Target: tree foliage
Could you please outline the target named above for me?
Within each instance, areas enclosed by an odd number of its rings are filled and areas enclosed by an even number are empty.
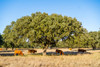
[[[12,30],[15,22],[13,21],[12,20],[11,25],[7,25],[4,31],[2,32],[5,33],[1,36],[3,36],[4,43],[4,47],[6,47],[6,49],[10,47],[12,47],[12,49],[13,49],[15,45],[14,46],[13,35],[13,31]]]
[[[89,39],[89,43],[93,49],[97,49],[95,48],[99,46],[99,42],[100,38],[99,39],[100,35],[99,32],[93,31],[95,32],[89,32],[89,37],[90,35]]]
[[[69,17],[56,14],[54,14],[48,15],[47,13],[35,12],[37,13],[32,13],[31,16],[25,16],[18,19],[16,20],[18,21],[13,21],[12,20],[11,25],[6,26],[6,27],[3,33],[3,38],[5,43],[5,47],[13,47],[11,48],[17,47],[21,47],[19,46],[26,47],[40,47],[44,49],[44,52],[46,52],[47,48],[50,47],[73,47],[71,48],[78,47],[89,47],[91,45],[92,47],[96,45],[98,43],[99,43],[100,38],[99,34],[100,36],[100,30],[98,33],[98,38],[96,38],[97,36],[97,32],[89,32],[89,34],[85,28],[84,29],[81,22],[80,22],[76,20],[78,19]]]
[[[37,46],[42,45],[40,46],[46,49],[49,46],[56,46],[56,43],[60,40],[66,38],[64,37],[68,37],[65,39],[70,39],[74,38],[80,34],[83,33],[85,33],[85,29],[82,26],[81,22],[80,22],[76,20],[78,19],[69,17],[56,14],[53,14],[49,15],[46,13],[37,12],[32,14],[30,15],[32,16],[25,16],[21,18],[19,18],[16,22],[12,22],[10,26],[9,24],[5,29],[4,32],[4,36],[5,42],[14,43],[16,45],[22,45],[20,44],[25,45],[23,44],[27,43],[26,41],[28,38],[28,42],[30,45],[34,45],[34,43],[38,43]]]

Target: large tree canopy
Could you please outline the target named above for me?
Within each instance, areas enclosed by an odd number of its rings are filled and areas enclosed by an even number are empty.
[[[15,44],[16,45],[22,45],[20,44],[24,45],[27,41],[28,39],[28,43],[32,45],[34,45],[34,43],[38,43],[37,46],[39,43],[39,47],[40,45],[45,49],[47,49],[48,46],[55,46],[58,41],[62,39],[62,40],[65,39],[71,39],[73,37],[78,36],[78,35],[83,33],[83,35],[86,31],[82,26],[81,22],[80,22],[76,20],[78,19],[69,17],[56,14],[53,14],[49,15],[46,13],[37,12],[32,14],[30,15],[32,16],[25,16],[21,18],[19,18],[16,22],[12,22],[12,24],[11,25],[6,27],[4,33],[5,39],[8,39],[5,41],[9,41]],[[9,34],[11,36],[8,36]],[[6,38],[7,35],[8,37]]]

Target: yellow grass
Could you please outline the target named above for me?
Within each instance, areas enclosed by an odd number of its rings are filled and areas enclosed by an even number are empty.
[[[71,55],[57,56],[48,56],[34,55],[19,56],[5,56],[7,57],[0,56],[0,67],[100,67],[100,50],[94,50],[96,51],[90,50],[91,51],[87,51],[93,54],[84,54],[80,55],[82,54],[75,55]],[[48,52],[51,51],[56,51],[54,49],[52,50],[48,50]],[[65,49],[61,49],[64,51],[64,50],[67,51]],[[42,51],[37,51],[40,52]]]

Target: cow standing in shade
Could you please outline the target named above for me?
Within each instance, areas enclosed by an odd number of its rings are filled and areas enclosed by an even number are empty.
[[[63,51],[61,50],[56,49],[56,54],[59,53],[61,54],[59,55],[64,55]]]
[[[83,52],[83,53],[87,51],[83,49],[78,49],[78,52]]]
[[[36,50],[28,50],[28,53],[36,53],[38,51]]]

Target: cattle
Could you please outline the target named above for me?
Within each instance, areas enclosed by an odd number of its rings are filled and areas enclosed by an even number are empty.
[[[82,49],[78,49],[78,52],[82,52],[83,53],[87,51],[83,49]]]
[[[60,55],[64,55],[63,51],[61,50],[56,49],[56,54],[59,53]]]
[[[0,48],[0,52],[1,51],[4,49]]]
[[[69,48],[69,50],[72,50],[72,48]]]
[[[36,50],[28,50],[28,53],[36,53],[38,51]]]
[[[22,55],[23,56],[24,55],[22,51],[20,50],[15,50],[14,53],[14,55],[19,54],[17,55]]]

